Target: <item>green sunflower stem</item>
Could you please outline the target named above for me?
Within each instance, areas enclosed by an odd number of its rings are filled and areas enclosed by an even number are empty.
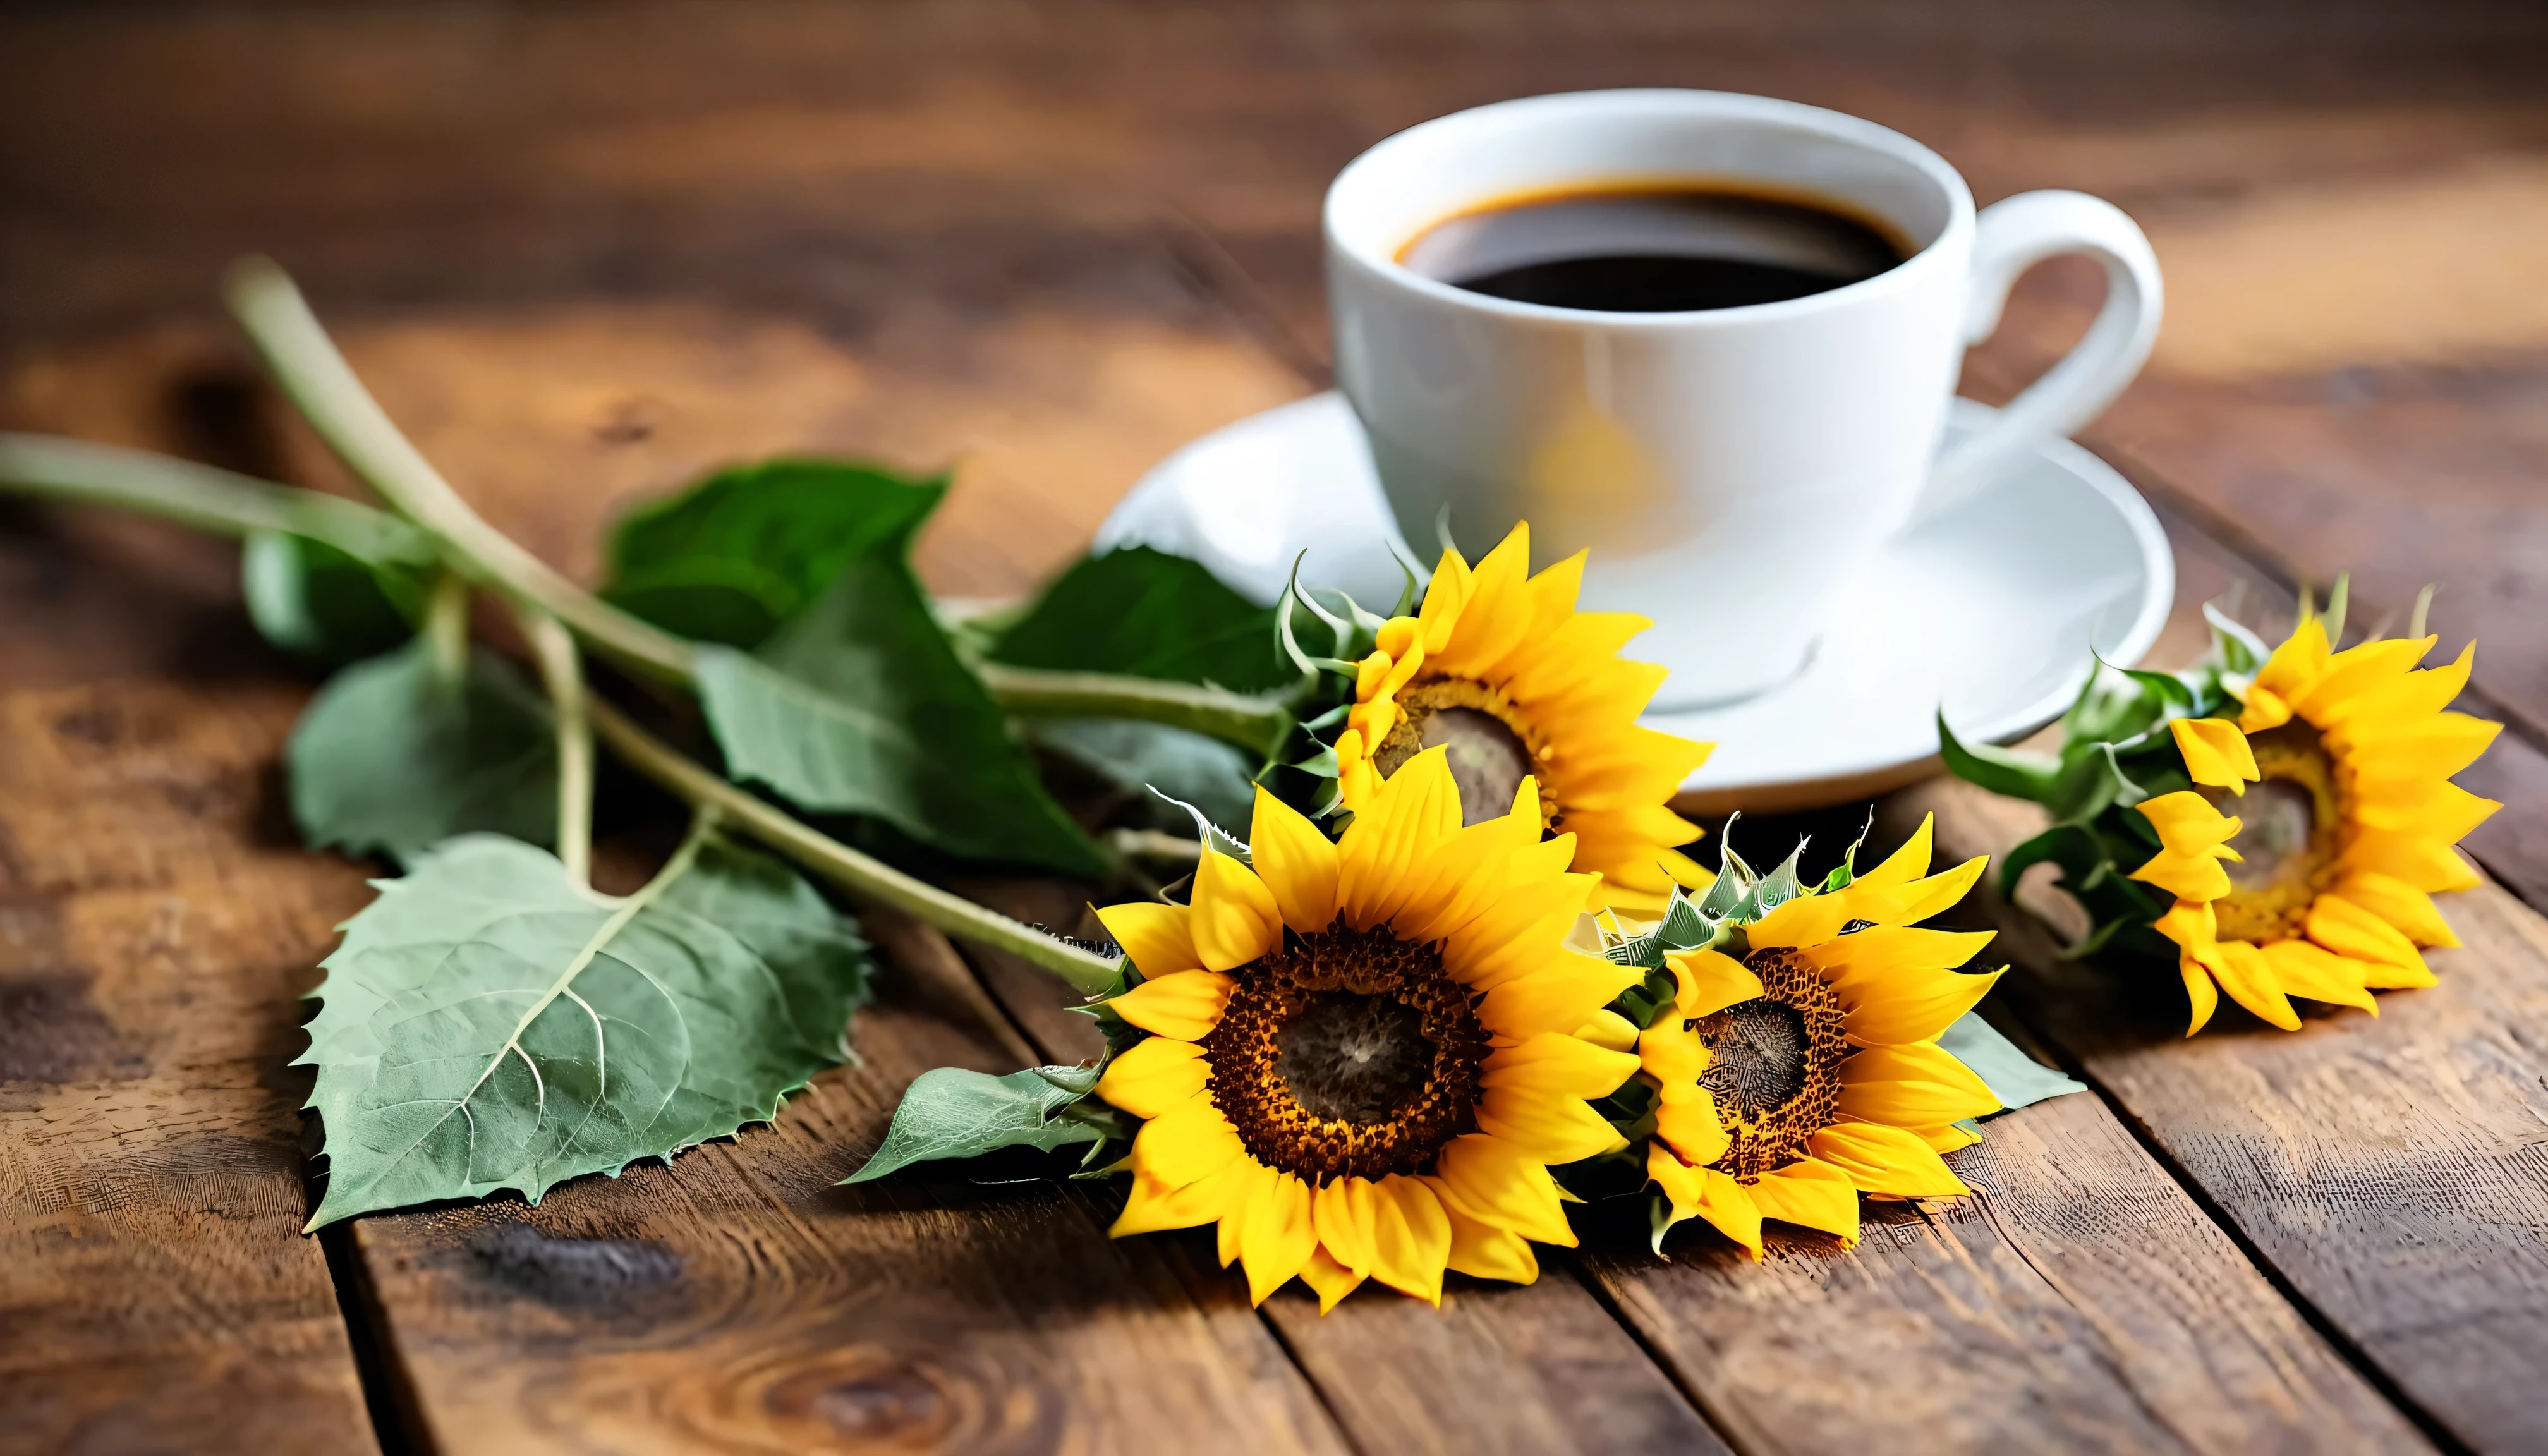
[[[433,539],[447,564],[474,580],[559,619],[605,653],[634,668],[684,681],[693,676],[696,648],[599,599],[572,583],[479,516],[403,434],[357,378],[288,276],[270,260],[252,256],[235,265],[225,289],[230,308],[283,390],[331,448],[356,475]]]
[[[592,725],[601,741],[632,768],[694,807],[717,809],[726,824],[758,840],[861,899],[890,905],[954,937],[1016,956],[1055,975],[1090,998],[1114,991],[1120,981],[1118,963],[904,873],[832,839],[731,783],[657,739],[600,699],[588,704]]]
[[[55,436],[0,432],[0,484],[20,493],[70,503],[110,506],[152,515],[212,533],[239,537],[266,530],[297,535],[331,545],[364,562],[429,564],[435,556],[429,539],[403,520],[367,505],[320,493],[288,487],[158,454]]]
[[[593,740],[589,699],[575,638],[555,617],[522,607],[515,616],[533,651],[552,706],[557,746],[559,792],[557,839],[559,857],[572,880],[589,886],[594,783]]]
[[[1089,717],[1138,720],[1187,730],[1224,742],[1262,758],[1275,752],[1294,723],[1292,713],[1280,699],[1245,695],[1211,686],[1114,675],[1024,669],[986,662],[978,667],[982,680],[1004,712],[1019,717]]]

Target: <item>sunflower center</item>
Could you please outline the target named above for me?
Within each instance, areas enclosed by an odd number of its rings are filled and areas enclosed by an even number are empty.
[[[1281,949],[1232,972],[1235,986],[1223,1018],[1204,1041],[1210,1094],[1257,1161],[1311,1179],[1419,1172],[1450,1139],[1474,1129],[1482,1063],[1492,1047],[1465,987],[1447,975],[1438,947],[1401,942],[1384,930],[1356,932],[1337,924],[1310,936],[1287,935]]]
[[[1275,1073],[1311,1117],[1371,1125],[1381,1124],[1421,1091],[1430,1074],[1434,1046],[1423,1034],[1421,1012],[1401,1000],[1339,992],[1319,993],[1276,1033]]]
[[[1536,774],[1543,814],[1552,830],[1557,822],[1557,805],[1526,718],[1502,694],[1484,684],[1461,679],[1440,679],[1418,682],[1403,690],[1398,697],[1401,718],[1374,753],[1374,762],[1385,778],[1422,751],[1443,746],[1461,801],[1464,824],[1474,824],[1508,814],[1523,776]]]
[[[2298,720],[2249,738],[2261,779],[2239,797],[2208,786],[2201,791],[2241,823],[2231,844],[2242,860],[2223,864],[2233,891],[2215,905],[2221,939],[2263,944],[2302,933],[2312,903],[2333,873],[2345,815],[2341,776],[2315,727]]]
[[[1697,1020],[1694,1027],[1712,1059],[1698,1079],[1714,1098],[1718,1119],[1731,1138],[1731,1146],[1714,1165],[1742,1180],[1752,1179],[1804,1156],[1811,1136],[1831,1123],[1840,1089],[1839,1067],[1848,1050],[1840,1002],[1820,973],[1789,951],[1755,952],[1744,963],[1762,979],[1765,995]]]
[[[2242,824],[2235,843],[2242,859],[2223,865],[2232,885],[2239,890],[2255,890],[2271,885],[2291,868],[2307,869],[2305,857],[2313,836],[2316,796],[2304,785],[2280,778],[2258,782],[2234,808]]]

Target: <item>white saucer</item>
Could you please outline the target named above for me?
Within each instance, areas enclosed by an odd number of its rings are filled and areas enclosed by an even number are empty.
[[[2110,664],[2136,665],[2156,639],[2174,598],[2173,559],[2161,527],[2145,501],[2110,467],[2076,444],[2060,440],[2006,477],[1894,540],[1850,592],[1805,669],[1787,683],[1740,703],[1647,717],[1649,726],[1718,745],[1677,801],[1686,813],[1780,812],[1848,802],[1926,776],[1938,769],[1937,710],[1967,740],[2012,743],[2058,717],[2086,679],[2092,645]],[[1372,610],[1387,610],[1405,582],[1391,549],[1405,544],[1382,498],[1359,423],[1341,397],[1329,392],[1265,411],[1196,439],[1150,470],[1098,530],[1096,551],[1140,543],[1198,560],[1240,592],[1269,605],[1279,597],[1297,554],[1305,550],[1304,583],[1344,590]],[[1949,431],[1968,429],[1995,411],[1957,399]]]

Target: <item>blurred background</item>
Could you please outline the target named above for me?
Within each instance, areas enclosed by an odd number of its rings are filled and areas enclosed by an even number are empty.
[[[2148,374],[2088,437],[2167,508],[2295,580],[2354,570],[2358,598],[2386,608],[2439,580],[2438,629],[2489,641],[2478,679],[2508,710],[2548,723],[2548,9],[2531,0],[2266,3],[1355,3],[105,4],[13,5],[0,29],[0,425],[152,445],[314,484],[332,471],[269,399],[216,312],[220,268],[255,249],[293,269],[392,411],[488,514],[572,571],[590,573],[599,518],[720,462],[795,449],[958,466],[959,486],[923,545],[924,573],[945,593],[1013,594],[1070,556],[1141,469],[1194,433],[1324,385],[1326,348],[1315,221],[1326,179],[1362,147],[1422,118],[1521,93],[1629,84],[1736,88],[1840,108],[1908,132],[1963,168],[1979,199],[2068,185],[2116,200],[2149,230],[2168,275],[2168,319]],[[224,548],[122,523],[46,520],[103,550],[159,552],[147,582],[61,601],[51,649],[10,633],[0,670],[21,681],[130,670],[166,635],[113,629],[129,613],[200,612],[193,666],[250,648]],[[2000,338],[1971,361],[1965,392],[1997,399],[2074,336],[2096,302],[2093,269],[2054,263],[2029,279]],[[0,571],[40,571],[42,553],[9,552]]]

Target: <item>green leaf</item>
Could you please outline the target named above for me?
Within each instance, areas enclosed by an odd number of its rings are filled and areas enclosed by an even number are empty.
[[[2214,651],[2221,669],[2229,674],[2242,676],[2255,673],[2270,656],[2270,649],[2254,632],[2230,617],[2211,602],[2205,602],[2202,611],[2214,634]]]
[[[1994,1095],[2011,1111],[2056,1096],[2087,1091],[2085,1085],[2059,1071],[2037,1063],[1976,1012],[1967,1012],[1939,1037],[1937,1045],[1967,1066],[1987,1084]]]
[[[503,659],[474,652],[460,682],[444,682],[420,637],[402,650],[345,668],[318,692],[295,729],[287,751],[292,810],[308,844],[357,855],[380,851],[405,862],[455,834],[486,830],[539,845],[553,841],[557,810],[556,750],[549,706]]]
[[[1241,692],[1265,691],[1291,685],[1300,676],[1276,646],[1274,609],[1255,606],[1191,560],[1137,546],[1079,560],[1046,588],[1031,609],[997,638],[987,655],[991,660],[1025,668],[1107,673],[1192,682],[1210,682]]]
[[[319,1068],[310,1105],[323,1116],[329,1180],[312,1228],[364,1212],[514,1189],[534,1203],[559,1181],[677,1151],[774,1116],[782,1097],[845,1056],[844,1028],[865,995],[870,966],[864,943],[809,885],[780,863],[709,835],[695,835],[638,895],[619,900],[579,887],[547,852],[494,835],[459,838],[424,856],[346,926],[344,942],[327,960],[309,1050],[296,1062]]]
[[[1030,719],[1025,728],[1036,746],[1069,757],[1146,802],[1144,817],[1165,829],[1184,830],[1186,818],[1144,790],[1152,789],[1201,810],[1216,827],[1237,838],[1249,833],[1253,810],[1252,763],[1237,749],[1203,735],[1165,725],[1124,720],[1088,718]]]
[[[1955,736],[1940,711],[1937,721],[1942,757],[1948,769],[1957,776],[1995,793],[2044,803],[2049,799],[2058,774],[2058,764],[2044,757],[1983,744],[1965,746]]]
[[[2111,805],[2131,806],[2147,796],[2144,790],[2122,772],[2113,743],[2097,742],[2065,763],[2048,798],[2043,800],[2055,822],[2076,823],[2091,819]]]
[[[1104,872],[1106,862],[1045,789],[997,704],[949,642],[908,563],[908,546],[923,516],[905,511],[894,530],[872,537],[812,603],[796,614],[752,657],[718,645],[700,650],[696,686],[732,777],[761,783],[808,811],[873,816],[918,843],[967,859],[1033,865],[1090,877]]]
[[[842,570],[885,541],[907,536],[932,511],[944,493],[947,478],[919,479],[866,463],[779,460],[720,472],[675,498],[639,507],[616,525],[608,545],[606,598],[664,629],[696,640],[752,649],[816,598]]]
[[[1102,1126],[1066,1116],[1064,1112],[1088,1093],[1073,1089],[1075,1067],[1038,1067],[998,1076],[957,1068],[937,1068],[914,1079],[896,1110],[882,1144],[845,1183],[866,1182],[919,1161],[969,1157],[1005,1147],[1032,1146],[1048,1150],[1069,1144],[1097,1140],[1106,1136]]]
[[[286,651],[322,662],[342,663],[390,651],[410,637],[422,604],[423,585],[411,569],[396,563],[373,566],[332,545],[289,532],[260,530],[247,535],[241,557],[242,590],[251,620],[266,639]]]

